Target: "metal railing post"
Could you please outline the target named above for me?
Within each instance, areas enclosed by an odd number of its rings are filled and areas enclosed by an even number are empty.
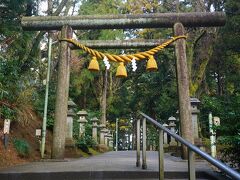
[[[143,118],[142,123],[142,169],[147,169],[146,156],[146,118]]]
[[[140,160],[140,119],[137,119],[137,123],[136,130],[137,131],[136,136],[136,147],[137,145],[136,149],[137,147],[136,158],[136,166],[139,167],[140,167],[140,163],[141,165]]]
[[[163,130],[160,129],[159,132],[159,146],[158,150],[159,162],[159,180],[164,180],[164,155],[163,140]]]
[[[191,180],[195,180],[196,178],[195,169],[194,156],[194,152],[188,148],[188,169],[189,179]]]
[[[196,146],[192,144],[188,141],[184,139],[180,136],[170,130],[159,123],[155,120],[145,114],[141,112],[138,113],[143,116],[145,119],[145,126],[147,121],[155,126],[160,130],[162,130],[168,134],[169,135],[173,137],[178,141],[187,147],[188,147],[188,163],[189,179],[191,180],[195,180],[196,178],[194,162],[195,156],[194,152],[200,156],[219,169],[223,172],[227,173],[226,174],[234,179],[240,179],[240,173],[231,168],[227,165],[214,158],[210,155],[200,149]],[[145,131],[144,130],[143,133],[144,135],[144,132],[146,133],[146,126],[145,127]],[[146,134],[145,135],[145,139],[146,138]]]

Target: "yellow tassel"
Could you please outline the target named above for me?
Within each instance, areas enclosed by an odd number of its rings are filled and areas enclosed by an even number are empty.
[[[122,78],[128,77],[127,76],[127,72],[123,62],[120,62],[119,66],[117,68],[116,76]]]
[[[149,71],[154,71],[158,69],[157,63],[153,56],[150,56],[148,62],[147,60],[147,65],[146,69]]]
[[[99,64],[96,57],[94,56],[90,62],[88,68],[90,71],[99,71]]]

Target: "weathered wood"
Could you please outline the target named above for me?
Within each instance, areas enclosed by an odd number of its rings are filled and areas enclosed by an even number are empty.
[[[136,134],[136,147],[137,145],[136,150],[136,167],[140,167],[141,162],[140,161],[140,143],[141,145],[140,138],[140,127],[141,129],[140,124],[140,119],[137,119],[136,127],[137,125],[136,129],[137,133]]]
[[[188,179],[191,180],[196,180],[195,163],[195,159],[194,152],[189,149],[188,150]]]
[[[159,180],[164,180],[164,155],[163,140],[163,132],[164,134],[163,130],[159,130],[159,145],[158,149],[159,163]]]
[[[58,66],[58,79],[56,96],[55,109],[55,117],[53,133],[52,158],[57,159],[63,159],[64,157],[65,143],[65,134],[67,115],[68,94],[69,76],[69,64],[70,49],[67,42],[62,41],[60,44],[60,52]],[[61,33],[61,38],[70,38],[72,37],[68,34],[71,34],[71,29],[67,26],[63,26]]]
[[[189,13],[157,13],[153,14],[129,15],[106,15],[98,16],[94,15],[76,16],[41,16],[23,17],[21,20],[21,24],[24,30],[60,30],[63,25],[68,25],[75,29],[114,29],[137,28],[171,28],[175,23],[180,22],[187,27],[202,27],[223,26],[226,20],[226,16],[224,12],[193,12]]]
[[[146,154],[146,130],[147,132],[146,125],[146,118],[143,118],[142,121],[142,169],[147,169]]]
[[[186,51],[186,40],[184,39],[180,39],[176,41],[175,46],[176,59],[177,79],[178,89],[179,107],[180,121],[181,133],[182,137],[192,143],[194,143],[193,133],[193,129],[191,117],[190,103],[189,86],[189,78],[187,66]],[[174,26],[174,33],[176,36],[183,35],[185,34],[185,30],[183,25],[180,23],[176,23]],[[187,148],[184,146],[182,147],[183,151],[182,156],[183,160],[188,158],[188,152]]]
[[[167,41],[167,39],[146,39],[148,40],[140,39],[136,39],[132,40],[80,40],[79,42],[90,48],[97,49],[125,49],[130,48],[128,49],[143,48],[152,48],[157,46]],[[79,49],[79,47],[72,45],[70,45],[70,46],[72,50]],[[171,43],[170,45],[165,48],[173,47],[173,45]]]

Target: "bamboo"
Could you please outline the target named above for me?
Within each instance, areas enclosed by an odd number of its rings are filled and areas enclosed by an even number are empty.
[[[47,70],[46,87],[45,96],[44,113],[42,129],[42,133],[41,150],[41,158],[44,158],[45,147],[46,137],[46,130],[47,116],[48,100],[49,84],[51,64],[52,45],[52,40],[50,32],[48,35],[48,63]]]

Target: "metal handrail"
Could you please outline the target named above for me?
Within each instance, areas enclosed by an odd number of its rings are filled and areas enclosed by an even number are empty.
[[[144,113],[140,111],[139,110],[139,114],[143,116],[149,122],[156,126],[157,128],[162,130],[186,146],[194,152],[199,155],[203,158],[209,162],[213,165],[221,170],[231,177],[240,180],[240,174],[236,171],[232,169],[223,163],[216,159],[211,156],[205,152],[199,149],[199,148],[188,141],[184,139],[180,136],[173,132],[167,128],[163,126],[155,120],[150,117]]]

